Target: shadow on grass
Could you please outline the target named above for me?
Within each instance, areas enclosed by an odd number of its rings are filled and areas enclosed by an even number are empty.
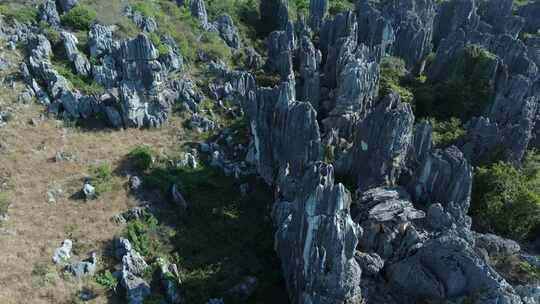
[[[140,195],[152,202],[152,213],[159,223],[156,231],[151,233],[151,237],[161,244],[161,250],[154,255],[164,256],[178,264],[181,274],[186,301],[190,303],[205,303],[210,298],[223,298],[226,303],[288,303],[287,296],[279,262],[273,249],[273,229],[270,218],[272,194],[268,187],[253,177],[249,181],[251,192],[244,196],[240,194],[239,185],[247,180],[239,181],[203,164],[198,169],[154,167],[141,174],[144,189]],[[240,301],[228,294],[228,290],[244,280],[246,276],[255,276],[258,280],[258,286],[254,294],[247,300]],[[185,212],[166,199],[172,184],[177,184],[188,204],[188,208]]]

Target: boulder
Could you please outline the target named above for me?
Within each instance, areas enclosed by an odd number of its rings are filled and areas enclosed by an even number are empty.
[[[97,265],[97,258],[96,253],[92,253],[90,258],[87,260],[82,261],[73,263],[71,264],[67,267],[67,271],[71,273],[74,277],[80,280],[84,278],[89,276],[93,276],[95,274]]]
[[[61,247],[55,249],[52,259],[55,264],[66,264],[69,260],[71,258],[72,242],[71,240],[67,239],[62,242]]]

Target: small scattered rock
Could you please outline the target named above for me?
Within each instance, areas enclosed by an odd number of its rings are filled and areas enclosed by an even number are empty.
[[[97,196],[95,191],[95,187],[90,184],[89,182],[85,182],[84,186],[83,184],[82,192],[84,195],[85,199],[95,199]]]
[[[62,242],[61,247],[57,248],[54,253],[52,259],[55,264],[62,264],[67,263],[71,257],[72,244],[72,240],[67,239]]]
[[[129,189],[132,191],[137,191],[140,187],[142,184],[142,183],[141,179],[137,176],[130,176],[129,179]]]
[[[173,202],[179,206],[184,210],[188,208],[187,203],[181,193],[177,184],[174,184],[171,188],[170,192],[171,196]]]

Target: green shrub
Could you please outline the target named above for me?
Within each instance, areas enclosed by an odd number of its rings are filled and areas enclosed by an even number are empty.
[[[465,131],[462,124],[461,120],[457,118],[450,118],[449,120],[441,121],[434,118],[430,118],[427,120],[431,123],[433,132],[432,135],[433,146],[439,148],[444,148],[456,143],[457,140],[461,138],[465,135]]]
[[[113,276],[109,270],[106,271],[101,273],[97,275],[95,279],[98,284],[99,284],[108,290],[115,291],[118,285],[118,280]]]
[[[149,34],[149,37],[152,42],[159,52],[161,54],[166,54],[168,53],[168,49],[166,45],[162,43],[161,37],[156,33],[154,32]]]
[[[61,19],[62,24],[78,30],[82,30],[87,31],[91,24],[95,22],[97,15],[96,11],[86,6],[82,5],[78,5],[62,16]]]
[[[424,83],[420,83],[413,89],[415,110],[417,117],[422,117],[433,116],[439,119],[445,120],[451,117],[457,117],[464,121],[468,121],[471,117],[482,113],[491,101],[492,89],[491,85],[492,69],[496,60],[496,56],[479,46],[473,45],[469,45],[462,50],[458,55],[456,59],[451,61],[445,68],[445,75],[436,82],[429,80]]]
[[[495,163],[488,166],[478,168],[475,175],[472,199],[471,212],[478,220],[479,224],[485,228],[509,237],[520,239],[526,238],[540,226],[540,166],[539,157],[531,151],[526,158],[523,168],[518,169],[510,164],[502,162]]]
[[[136,169],[140,171],[144,171],[150,168],[153,162],[153,152],[149,146],[143,145],[144,146],[139,146],[130,151],[128,155],[128,158],[130,162]]]
[[[15,21],[22,23],[28,24],[32,23],[36,20],[37,16],[37,10],[35,7],[31,7],[13,3],[11,4],[4,4],[0,5],[0,14],[4,16],[4,18],[7,22],[12,23]]]
[[[143,256],[150,257],[155,257],[158,252],[157,248],[159,247],[155,241],[151,240],[150,235],[150,230],[155,230],[157,225],[157,221],[154,217],[150,216],[144,221],[139,219],[131,221],[127,224],[126,235],[135,250],[139,251]]]
[[[402,80],[407,74],[407,70],[405,66],[405,62],[401,58],[393,57],[388,56],[381,59],[380,68],[380,84],[379,95],[384,96],[392,92],[398,93],[401,97],[402,101],[411,103],[413,99],[413,93],[406,87],[401,85]]]
[[[112,190],[113,188],[113,180],[112,169],[109,164],[104,164],[97,166],[90,166],[90,172],[93,179],[91,184],[95,187],[96,195],[101,195]]]

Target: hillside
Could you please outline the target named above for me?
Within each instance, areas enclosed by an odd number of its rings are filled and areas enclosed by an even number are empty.
[[[256,303],[327,304],[423,303],[540,304],[540,123],[540,1],[473,0],[0,0],[0,258],[0,303],[159,303],[182,304]]]

